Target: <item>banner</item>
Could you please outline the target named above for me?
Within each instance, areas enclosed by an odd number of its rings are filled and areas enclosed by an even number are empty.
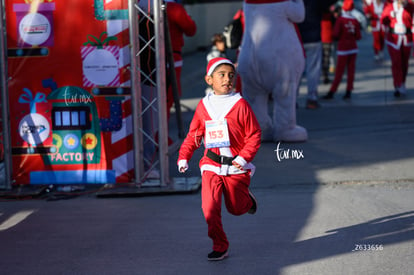
[[[131,182],[134,176],[133,141],[130,90],[130,76],[129,72],[130,56],[127,0],[69,0],[65,1],[51,0],[6,0],[6,19],[7,33],[9,94],[12,152],[12,179],[15,184],[95,184]]]

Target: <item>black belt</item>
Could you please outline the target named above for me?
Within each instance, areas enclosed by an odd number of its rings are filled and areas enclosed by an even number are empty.
[[[405,34],[400,34],[403,35],[411,35],[412,31],[411,33],[411,29],[407,28]],[[395,34],[396,34],[393,28],[391,28],[389,29],[390,33]]]
[[[236,158],[234,157],[229,157],[221,155],[219,155],[215,153],[210,150],[208,150],[206,156],[212,160],[220,164],[232,165],[232,161]]]

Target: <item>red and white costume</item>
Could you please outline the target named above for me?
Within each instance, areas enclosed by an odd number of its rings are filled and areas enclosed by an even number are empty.
[[[384,4],[382,0],[373,0],[372,2],[364,7],[364,11],[367,17],[370,19],[371,23],[371,27],[373,39],[373,44],[374,54],[379,57],[379,54],[381,54],[384,48],[384,33],[383,29],[381,25],[380,19],[384,8]]]
[[[171,0],[167,0],[167,14],[168,24],[172,47],[173,53],[175,71],[178,90],[179,95],[181,96],[181,72],[183,64],[182,52],[181,51],[184,44],[184,35],[191,37],[195,35],[197,28],[194,20],[189,16],[184,7],[184,6]],[[168,89],[167,96],[167,113],[169,117],[170,110],[173,105],[174,101],[172,89],[171,84]]]
[[[346,3],[351,1],[345,1],[342,14],[335,23],[333,34],[334,39],[338,40],[337,45],[337,65],[335,73],[335,77],[329,91],[335,93],[341,81],[346,67],[347,67],[347,82],[346,91],[352,92],[353,88],[355,70],[355,66],[358,49],[357,43],[356,41],[361,39],[360,25],[356,18],[352,16],[350,12],[353,7],[353,3],[351,8],[345,7]]]
[[[381,22],[386,28],[386,36],[385,40],[391,60],[392,64],[391,68],[393,77],[393,82],[396,92],[405,94],[405,83],[408,72],[410,52],[413,44],[412,26],[413,26],[412,18],[409,12],[401,5],[400,5],[395,1],[391,4],[387,4],[381,17]]]
[[[248,103],[237,93],[233,92],[226,95],[216,95],[211,92],[202,99],[197,107],[187,135],[179,151],[178,167],[187,167],[187,161],[191,159],[194,151],[199,148],[203,140],[207,140],[206,121],[227,120],[230,147],[209,148],[216,154],[231,157],[238,156],[233,160],[243,166],[243,171],[232,165],[219,164],[206,156],[207,148],[199,164],[202,174],[202,208],[208,227],[208,235],[213,241],[213,250],[220,252],[226,251],[229,245],[221,220],[221,214],[222,196],[224,195],[227,210],[234,215],[240,215],[245,213],[253,206],[249,193],[250,178],[254,170],[254,166],[251,162],[260,147],[261,139],[261,130],[256,118]]]

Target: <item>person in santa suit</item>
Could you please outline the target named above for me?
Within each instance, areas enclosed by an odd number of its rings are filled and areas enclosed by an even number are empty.
[[[381,25],[380,19],[384,8],[384,4],[383,0],[373,0],[371,3],[364,6],[364,10],[365,14],[370,21],[371,25],[371,29],[373,40],[373,44],[374,56],[375,60],[379,61],[383,58],[384,40],[384,32]]]
[[[354,6],[353,0],[345,0],[343,3],[341,16],[336,20],[333,33],[334,39],[337,40],[337,65],[335,73],[335,76],[329,91],[322,99],[333,99],[334,95],[336,92],[341,81],[346,67],[347,69],[347,78],[346,93],[343,97],[343,99],[350,99],[353,88],[356,61],[358,49],[356,41],[361,39],[360,24],[356,18],[352,16],[351,11],[353,10]]]
[[[385,40],[391,60],[391,67],[394,87],[395,89],[394,96],[399,97],[406,94],[406,90],[405,83],[408,72],[410,53],[413,43],[413,38],[412,31],[413,23],[411,14],[404,8],[405,2],[404,0],[395,0],[386,6],[381,17],[381,23],[385,26],[386,32]]]
[[[322,53],[322,69],[323,83],[326,84],[330,83],[329,74],[330,67],[334,65],[331,62],[332,54],[331,54],[333,46],[333,37],[332,37],[334,17],[332,12],[329,10],[322,14],[321,27],[321,31]]]
[[[261,130],[256,118],[247,101],[242,98],[240,94],[233,91],[233,84],[235,76],[235,68],[233,63],[225,58],[217,57],[209,61],[205,78],[208,85],[212,86],[213,91],[204,97],[197,106],[187,135],[180,148],[177,162],[179,171],[183,173],[188,169],[188,162],[191,158],[195,150],[199,148],[203,140],[205,148],[204,154],[199,163],[202,175],[202,185],[201,190],[202,208],[208,227],[208,236],[213,240],[213,251],[208,254],[208,260],[223,260],[228,254],[229,242],[223,229],[221,217],[222,197],[224,195],[225,204],[230,214],[241,215],[247,213],[254,214],[258,206],[255,198],[249,190],[250,180],[255,168],[251,162],[259,149],[261,141]]]
[[[184,45],[184,35],[190,37],[196,35],[197,27],[195,22],[187,12],[182,4],[177,3],[173,0],[165,0],[166,4],[166,8],[168,24],[172,47],[173,53],[174,64],[179,96],[183,95],[182,94],[181,87],[181,74],[183,63],[182,53],[182,49]],[[167,114],[169,119],[170,114],[170,110],[174,103],[173,91],[172,90],[172,85],[169,85],[167,93]]]
[[[280,141],[291,142],[303,142],[307,140],[308,136],[306,129],[296,124],[296,101],[297,91],[305,64],[304,50],[298,34],[296,23],[304,21],[305,15],[305,8],[302,0],[245,0],[243,8],[245,16],[245,30],[239,56],[237,69],[242,81],[242,94],[250,104],[258,120],[262,130],[262,141],[267,142],[276,142]],[[269,109],[268,105],[270,96],[273,100],[272,116],[269,115]]]

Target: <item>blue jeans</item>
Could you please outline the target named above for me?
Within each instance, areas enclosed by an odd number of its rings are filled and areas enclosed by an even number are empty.
[[[318,86],[320,79],[321,70],[322,56],[322,42],[316,42],[314,43],[304,43],[304,47],[306,55],[305,63],[305,71],[307,82],[307,100],[318,100]]]

